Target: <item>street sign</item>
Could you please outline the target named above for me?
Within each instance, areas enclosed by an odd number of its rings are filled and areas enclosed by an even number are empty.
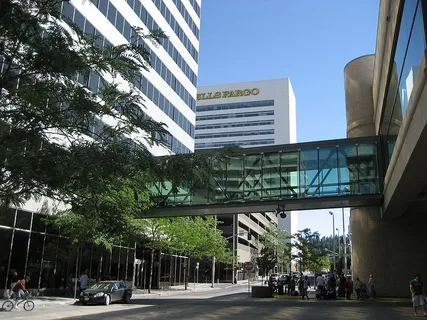
[[[249,261],[247,262],[246,263],[245,261],[244,266],[247,271],[251,271],[253,268],[253,263]]]

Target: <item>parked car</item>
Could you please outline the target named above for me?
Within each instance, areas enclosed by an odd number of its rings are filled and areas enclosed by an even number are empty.
[[[127,286],[124,282],[118,281],[100,281],[92,286],[91,288],[86,290],[80,294],[79,300],[83,305],[90,304],[101,304],[108,305],[112,302],[121,301],[119,302],[128,303],[132,296],[132,289]]]

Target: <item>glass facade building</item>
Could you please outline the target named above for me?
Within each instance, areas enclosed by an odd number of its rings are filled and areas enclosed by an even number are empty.
[[[387,85],[387,91],[383,114],[380,127],[380,133],[384,138],[384,150],[388,150],[385,154],[385,166],[387,167],[393,152],[396,139],[407,109],[416,80],[418,69],[424,57],[426,48],[425,27],[425,19],[427,7],[427,1],[423,0],[408,0],[401,3],[400,21],[398,27],[398,34],[390,68],[391,70]]]
[[[31,280],[28,284],[28,289],[36,289],[47,292],[54,290],[67,294],[71,294],[76,276],[76,270],[87,270],[91,282],[101,279],[119,279],[125,281],[132,281],[135,249],[133,244],[119,244],[113,247],[111,251],[86,243],[74,243],[68,238],[61,235],[61,231],[46,223],[44,215],[28,211],[11,208],[1,208],[0,213],[0,269],[0,289],[9,289],[15,271],[20,279],[25,275],[30,276]]]

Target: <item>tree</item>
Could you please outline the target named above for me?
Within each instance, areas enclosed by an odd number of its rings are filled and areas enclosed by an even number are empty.
[[[215,256],[218,262],[229,262],[232,258],[232,253],[227,247],[228,241],[222,236],[222,232],[218,227],[217,229],[218,222],[214,217],[210,216],[204,217],[197,216],[195,217],[183,217],[175,218],[168,228],[169,232],[171,249],[180,252],[189,257],[186,268],[185,287],[187,290],[188,277],[191,257],[200,259],[206,257],[210,257]]]
[[[21,1],[1,1],[0,11],[0,110],[0,203],[20,205],[32,197],[48,196],[70,204],[89,193],[104,193],[102,186],[110,184],[116,177],[129,178],[138,168],[144,170],[144,165],[151,157],[145,144],[163,144],[157,137],[167,133],[165,126],[145,116],[142,110],[144,106],[142,98],[134,84],[138,79],[140,69],[149,70],[149,53],[144,47],[135,43],[100,47],[96,45],[97,37],[84,34],[78,27],[65,24],[61,19],[61,0],[43,0]],[[139,37],[155,42],[165,35],[161,30],[145,34],[135,30]],[[89,77],[100,78],[100,88],[89,88]],[[137,134],[141,139],[132,141],[124,137]],[[102,120],[109,119],[109,125],[103,125]]]
[[[292,236],[295,238],[294,246],[296,250],[296,256],[299,260],[301,270],[306,270],[317,271],[325,268],[329,268],[329,264],[326,253],[323,249],[319,244],[319,232],[313,232],[307,228],[297,232],[297,233]]]
[[[168,229],[170,224],[170,219],[159,218],[161,219],[132,219],[131,225],[133,229],[132,234],[140,234],[141,236],[140,240],[143,240],[144,246],[150,249],[150,271],[148,287],[148,291],[150,294],[151,290],[153,281],[154,260],[156,251],[160,253],[170,246],[169,245],[170,237],[168,233]]]
[[[280,229],[276,227],[268,227],[265,231],[260,237],[259,242],[261,246],[260,256],[258,257],[256,261],[262,275],[262,276],[266,276],[276,265],[280,265],[282,268],[286,268],[291,260],[291,247],[290,243],[291,235],[285,231]]]
[[[260,256],[256,258],[256,262],[262,277],[267,276],[270,271],[274,268],[277,262],[277,256],[276,256],[273,248],[265,247],[263,247],[260,252]]]

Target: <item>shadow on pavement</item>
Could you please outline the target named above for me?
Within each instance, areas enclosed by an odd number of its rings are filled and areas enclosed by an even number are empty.
[[[302,319],[306,320],[324,318],[329,320],[336,319],[399,319],[413,318],[412,310],[410,301],[393,301],[380,299],[363,301],[351,300],[338,300],[334,301],[328,300],[317,301],[313,299],[309,300],[298,300],[249,298],[247,293],[237,293],[206,299],[177,298],[161,299],[132,299],[130,305],[134,306],[133,309],[108,312],[107,306],[98,306],[105,309],[105,313],[101,311],[97,314],[77,317],[67,318],[68,319],[157,319],[236,319]],[[134,308],[140,304],[141,308]]]

